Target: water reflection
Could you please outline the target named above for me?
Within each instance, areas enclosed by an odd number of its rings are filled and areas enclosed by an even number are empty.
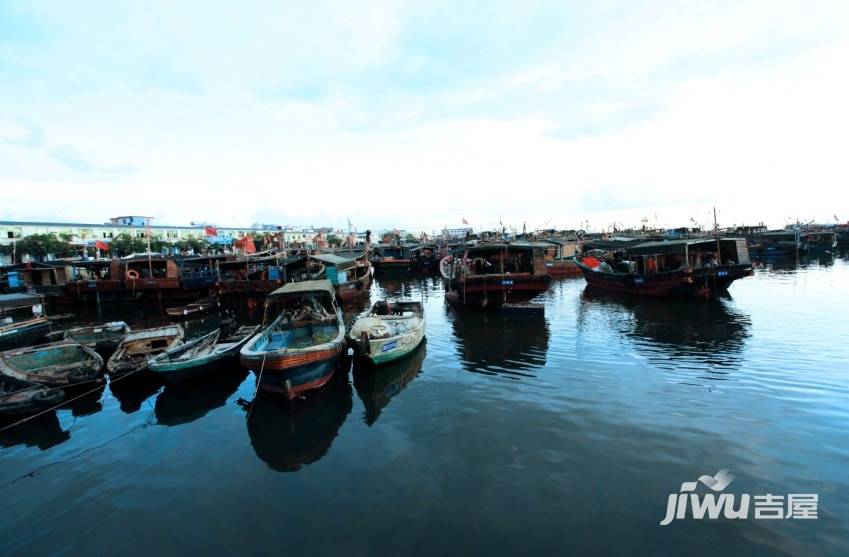
[[[352,390],[346,373],[337,372],[331,380],[320,390],[312,394],[305,400],[288,401],[282,397],[269,395],[260,390],[253,402],[247,422],[248,433],[253,447],[258,457],[274,470],[289,472],[295,471],[322,458],[328,451],[340,428],[352,410]]]
[[[95,388],[81,396],[70,402],[65,404],[62,408],[69,408],[74,417],[79,417],[93,415],[103,410],[103,406],[101,400],[106,387],[105,383],[99,387]]]
[[[511,314],[468,310],[461,308],[445,308],[452,326],[461,361],[462,367],[468,371],[489,374],[498,374],[517,379],[535,376],[532,372],[544,366],[546,362],[549,340],[549,328],[543,313]]]
[[[143,371],[126,376],[111,380],[109,385],[111,394],[119,401],[121,410],[128,414],[134,413],[140,409],[143,402],[158,392],[163,387],[163,380],[156,374],[147,371]]]
[[[25,422],[0,432],[0,447],[11,447],[17,445],[23,445],[29,447],[37,447],[43,451],[60,444],[70,439],[70,432],[62,429],[56,412],[48,412]],[[0,421],[0,428],[5,427],[16,421],[15,419]]]
[[[157,397],[155,404],[155,415],[159,424],[168,426],[172,426],[189,423],[203,417],[211,410],[224,406],[228,398],[236,392],[248,373],[235,364],[230,368],[204,378],[204,380],[190,384],[180,385],[167,384]]]
[[[377,420],[383,408],[387,406],[393,397],[399,393],[421,372],[423,363],[427,352],[426,339],[410,356],[400,361],[379,367],[364,365],[355,366],[353,376],[354,386],[365,407],[364,418],[365,423],[370,426]]]
[[[746,340],[751,334],[751,319],[728,302],[730,295],[711,303],[694,303],[682,301],[625,296],[595,289],[587,285],[581,295],[578,317],[579,328],[594,320],[603,320],[607,328],[617,330],[624,337],[631,339],[635,348],[658,367],[676,370],[687,364],[698,365],[700,369],[717,373],[723,368],[736,368],[740,366]]]

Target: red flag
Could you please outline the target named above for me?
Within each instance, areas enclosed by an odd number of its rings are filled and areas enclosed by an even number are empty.
[[[205,226],[204,230],[204,234],[207,236],[216,236],[218,235],[216,227],[210,226]]]
[[[466,218],[462,218],[462,223],[468,225],[469,223]]]
[[[109,251],[109,245],[106,243],[98,240],[95,243],[96,250]]]

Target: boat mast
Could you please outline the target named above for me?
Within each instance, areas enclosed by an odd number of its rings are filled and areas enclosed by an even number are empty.
[[[714,231],[716,243],[717,255],[717,264],[721,264],[720,242],[719,240],[717,219],[716,210],[715,206],[713,207],[714,225]]]

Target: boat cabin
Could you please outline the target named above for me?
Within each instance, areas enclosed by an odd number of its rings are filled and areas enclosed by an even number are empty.
[[[136,290],[155,289],[176,289],[180,287],[180,270],[174,258],[168,257],[149,257],[143,256],[124,260],[124,282],[125,288]]]
[[[15,281],[19,287],[28,290],[32,290],[40,294],[57,296],[64,292],[69,263],[65,261],[53,261],[51,262],[31,262],[18,264],[7,267],[7,273],[14,273]]]
[[[218,279],[218,265],[222,262],[226,261],[230,256],[222,255],[208,255],[204,256],[183,257],[179,261],[180,284],[183,289],[202,289],[212,287]]]
[[[600,250],[597,243],[586,244],[584,254],[595,254],[599,260],[599,269],[606,272],[643,275],[648,275],[674,271],[704,269],[722,266],[749,265],[750,261],[745,239],[728,238],[706,239],[643,242],[614,250]]]

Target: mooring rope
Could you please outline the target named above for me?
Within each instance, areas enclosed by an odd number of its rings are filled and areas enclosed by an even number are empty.
[[[263,356],[263,360],[261,366],[260,372],[257,379],[257,383],[250,407],[245,421],[249,420],[261,383],[263,373],[267,355],[267,350]]]
[[[32,420],[40,416],[55,410],[74,401],[92,394],[98,390],[105,387],[105,382],[104,384],[72,398],[63,401],[56,405],[26,417],[18,421],[0,428],[0,433],[14,427]],[[113,379],[110,377],[109,385],[111,384],[124,379],[137,372],[142,370],[138,369],[127,373]],[[53,390],[60,389],[63,387],[54,387],[46,390]],[[76,385],[81,385],[85,383],[80,383]],[[88,382],[95,381],[96,380],[91,380]]]

